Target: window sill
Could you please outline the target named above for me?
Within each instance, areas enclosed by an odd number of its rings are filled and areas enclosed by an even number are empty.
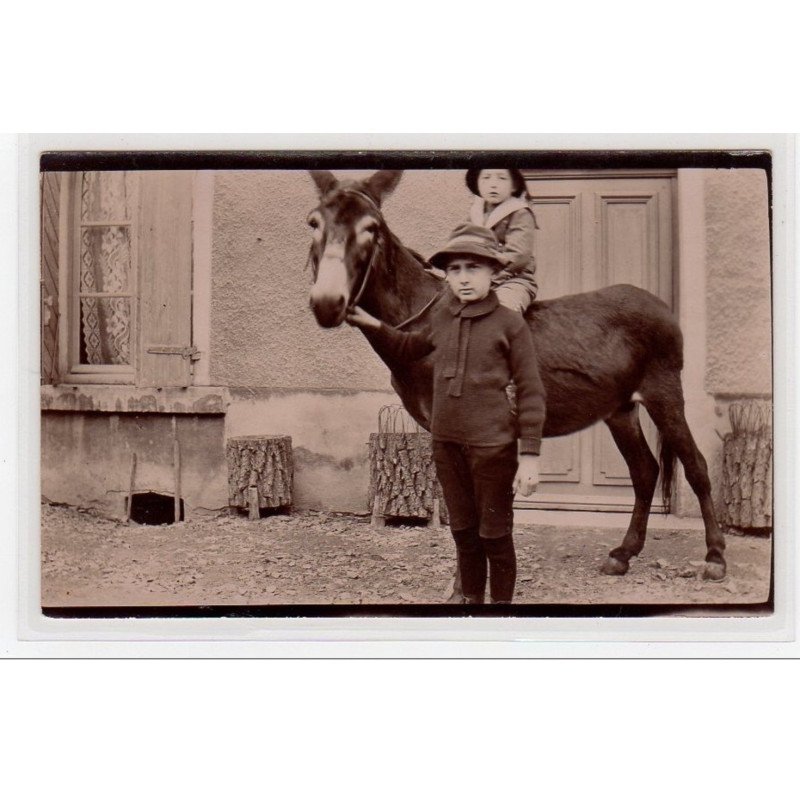
[[[41,386],[41,410],[46,411],[72,411],[118,413],[148,413],[224,415],[230,403],[229,391],[224,387],[191,387],[183,388],[163,387],[140,388],[120,385],[59,384],[54,386],[46,385]]]

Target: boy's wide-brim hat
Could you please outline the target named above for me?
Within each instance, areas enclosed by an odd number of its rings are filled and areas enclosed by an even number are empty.
[[[506,262],[501,253],[499,243],[493,231],[487,228],[466,223],[455,228],[447,244],[431,256],[430,263],[437,267],[443,267],[451,258],[461,255],[466,255],[476,257],[498,270],[503,268]]]

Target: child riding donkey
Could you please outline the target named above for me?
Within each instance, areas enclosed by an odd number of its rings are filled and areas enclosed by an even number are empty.
[[[492,283],[501,304],[523,314],[537,295],[538,288],[535,276],[536,265],[533,253],[534,249],[535,232],[538,228],[523,174],[517,169],[470,168],[466,174],[466,185],[476,197],[469,210],[469,221],[473,224],[491,229],[500,243],[500,256],[504,263],[503,268],[494,277]]]
[[[530,329],[520,314],[500,304],[492,282],[508,263],[492,230],[467,223],[455,229],[448,244],[431,258],[431,264],[444,270],[450,293],[449,300],[435,306],[426,332],[407,333],[390,327],[357,306],[348,313],[347,322],[368,330],[397,361],[411,361],[433,353],[434,384],[432,426],[434,461],[448,511],[457,553],[465,603],[482,604],[488,579],[492,603],[511,603],[516,581],[516,558],[513,540],[513,497],[517,490],[527,496],[538,486],[538,458],[545,415],[545,398]],[[516,410],[508,403],[506,388],[512,381],[516,387]]]

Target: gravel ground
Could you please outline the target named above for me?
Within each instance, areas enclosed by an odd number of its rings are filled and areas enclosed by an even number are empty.
[[[270,516],[252,522],[243,517],[224,516],[164,526],[125,524],[66,507],[42,505],[42,603],[44,607],[260,604],[442,604],[448,594],[456,555],[448,530],[409,525],[393,525],[373,531],[367,518],[313,512]],[[727,536],[728,577],[717,584],[700,580],[705,549],[701,532],[661,530],[650,533],[645,549],[624,577],[603,576],[598,570],[609,550],[620,542],[623,530],[521,525],[514,530],[519,563],[515,603],[577,604],[753,604],[766,602],[769,593],[771,540],[767,537]]]

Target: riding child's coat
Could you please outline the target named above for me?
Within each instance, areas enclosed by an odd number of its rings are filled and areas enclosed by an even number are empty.
[[[535,231],[538,227],[533,210],[525,199],[513,196],[493,208],[487,215],[483,198],[476,197],[470,209],[470,223],[492,229],[501,245],[501,257],[506,261],[506,267],[495,276],[494,285],[512,282],[526,286],[530,294],[530,299],[535,299],[539,288],[535,278],[536,263],[533,254]]]

